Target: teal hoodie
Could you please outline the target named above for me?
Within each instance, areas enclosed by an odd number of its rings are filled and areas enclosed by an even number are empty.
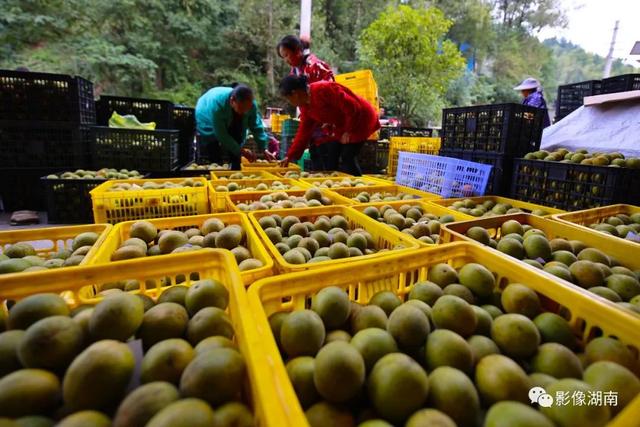
[[[242,117],[242,141],[236,141],[229,135],[228,129],[231,124],[233,116],[233,110],[230,103],[230,96],[233,89],[229,87],[216,87],[209,90],[198,99],[195,110],[197,131],[202,135],[209,136],[215,136],[225,149],[235,156],[239,156],[241,147],[245,144],[247,131],[250,130],[261,152],[265,149],[268,139],[263,126],[257,103],[254,100],[252,109]]]

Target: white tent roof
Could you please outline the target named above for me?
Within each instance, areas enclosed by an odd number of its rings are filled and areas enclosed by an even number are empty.
[[[640,157],[640,98],[628,100],[581,107],[570,114],[557,123],[545,129],[542,138],[541,149],[551,151],[558,148],[565,148],[572,150],[583,148],[591,152],[597,151],[606,152],[618,151],[627,156]]]

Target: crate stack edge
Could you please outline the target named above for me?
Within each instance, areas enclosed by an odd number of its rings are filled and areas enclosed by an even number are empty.
[[[5,212],[23,209],[45,210],[43,191],[40,184],[40,177],[65,169],[87,168],[90,163],[89,140],[89,130],[96,120],[92,82],[81,77],[62,74],[0,70],[0,144],[2,148],[0,155],[0,194]]]

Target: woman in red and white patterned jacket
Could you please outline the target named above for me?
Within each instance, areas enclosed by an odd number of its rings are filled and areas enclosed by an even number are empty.
[[[335,81],[333,72],[329,64],[321,60],[309,51],[309,42],[292,35],[288,35],[281,39],[277,47],[278,55],[282,58],[291,66],[290,75],[305,76],[310,84],[321,81]],[[327,142],[330,132],[326,127],[318,126],[313,132],[310,138],[309,148],[313,170],[327,170],[328,166],[328,149],[331,144],[339,144],[337,141]]]

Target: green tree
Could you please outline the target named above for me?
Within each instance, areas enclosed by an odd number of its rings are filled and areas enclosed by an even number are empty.
[[[566,25],[567,21],[566,11],[561,5],[559,0],[492,0],[493,7],[499,23],[506,29],[515,30],[523,30],[529,32],[536,32],[546,27],[556,27]]]
[[[394,110],[405,122],[422,123],[437,117],[445,94],[451,82],[461,75],[464,68],[464,59],[454,43],[444,38],[451,24],[437,8],[417,10],[407,6],[400,6],[396,8],[390,7],[362,33],[359,52],[362,62],[373,69],[379,88],[381,97],[385,99],[385,106]]]

